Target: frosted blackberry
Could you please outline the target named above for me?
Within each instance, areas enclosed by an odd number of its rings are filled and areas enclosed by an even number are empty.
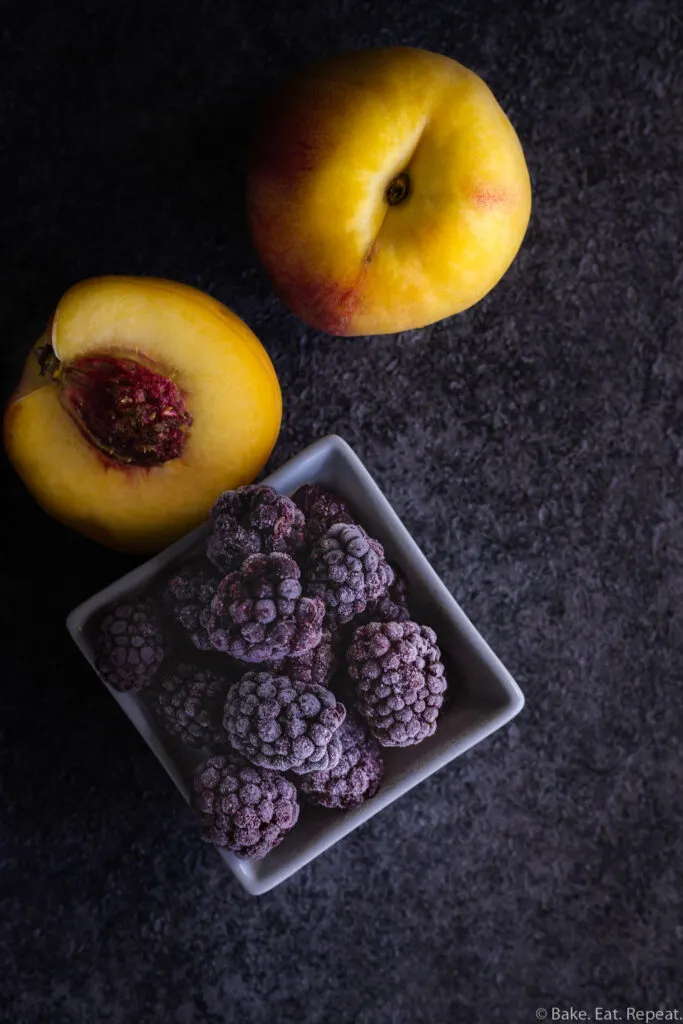
[[[249,671],[229,689],[226,699],[223,722],[229,741],[233,748],[255,765],[273,770],[303,773],[318,769],[324,770],[333,767],[341,758],[341,746],[338,731],[346,715],[344,705],[338,703],[332,692],[320,686],[295,682],[284,676],[268,671]]]
[[[359,805],[373,797],[379,789],[384,767],[379,745],[363,725],[349,715],[339,730],[342,753],[337,765],[327,770],[318,770],[305,774],[297,783],[300,793],[304,795],[308,802],[328,808],[348,810]]]
[[[353,518],[346,503],[339,495],[319,485],[311,484],[305,484],[294,494],[293,499],[302,510],[306,519],[305,537],[309,545],[314,543],[333,525],[340,523],[354,523]]]
[[[238,568],[246,557],[253,554],[279,552],[295,554],[302,549],[304,542],[304,514],[290,498],[265,485],[250,485],[226,492],[219,497],[210,513],[210,533],[206,548],[208,559],[224,573]]]
[[[313,683],[323,686],[328,686],[331,679],[339,666],[338,658],[333,645],[332,636],[328,630],[323,630],[320,642],[318,645],[299,657],[289,657],[277,662],[269,662],[264,666],[297,682]]]
[[[324,600],[326,612],[325,623],[334,632],[363,613],[368,605],[378,600],[387,590],[393,581],[393,572],[385,558],[382,546],[374,540],[358,525],[339,523],[332,526],[313,547],[307,563],[306,595]]]
[[[183,566],[168,582],[163,593],[163,601],[170,614],[188,635],[195,647],[203,651],[210,651],[212,648],[207,629],[211,603],[222,577],[213,567],[202,558]]]
[[[151,684],[164,658],[164,636],[154,603],[149,598],[132,603],[122,603],[113,608],[103,619],[100,628],[97,668],[102,677],[117,691],[138,691]]]
[[[232,680],[187,664],[179,664],[172,673],[165,675],[157,686],[152,697],[151,706],[165,730],[189,747],[211,749],[227,743],[222,721],[226,692]]]
[[[277,846],[298,821],[299,805],[296,789],[293,784],[283,776],[245,763],[240,757],[219,755],[210,758],[195,770],[192,785],[192,805],[201,817],[203,840],[229,850],[244,859],[260,859]]]
[[[373,622],[357,628],[347,653],[348,672],[355,684],[358,711],[367,722],[372,733],[382,746],[407,746],[418,743],[434,733],[447,684],[436,635],[431,628],[409,621],[384,623]]]
[[[300,657],[318,645],[321,640],[324,606],[320,599],[302,596],[299,567],[292,557],[283,553],[250,555],[243,563],[241,569],[226,576],[219,586],[212,602],[208,623],[208,636],[214,648],[239,660],[251,663],[278,661],[285,657]]]
[[[378,600],[369,604],[363,614],[359,619],[359,624],[365,624],[372,621],[387,622],[396,621],[401,622],[408,621],[411,617],[408,602],[408,585],[404,575],[395,565],[391,565],[394,576],[393,582],[388,589]]]

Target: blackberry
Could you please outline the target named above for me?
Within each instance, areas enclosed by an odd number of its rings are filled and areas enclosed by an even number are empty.
[[[341,745],[337,733],[346,715],[345,706],[337,702],[332,692],[315,684],[303,684],[269,671],[249,671],[231,687],[226,698],[223,724],[232,747],[257,766],[280,771],[292,770],[302,774],[309,771],[334,767],[341,757]]]
[[[372,798],[379,789],[384,767],[379,745],[362,724],[348,715],[339,731],[342,750],[341,758],[336,766],[327,770],[316,770],[304,775],[297,784],[300,793],[304,795],[308,802],[332,809],[351,809]]]
[[[219,497],[210,513],[210,531],[206,551],[209,560],[224,573],[238,568],[246,557],[253,554],[279,552],[295,554],[303,548],[305,522],[303,513],[290,498],[265,485],[250,485],[226,492]]]
[[[335,632],[364,612],[369,604],[378,600],[387,590],[393,581],[393,572],[385,558],[381,544],[369,537],[361,527],[353,524],[338,523],[332,526],[313,547],[308,560],[306,594],[324,601],[326,611],[325,624]]]
[[[331,526],[337,523],[345,523],[349,524],[354,522],[346,502],[338,495],[332,491],[319,485],[311,484],[305,484],[294,494],[293,499],[302,510],[306,520],[305,534],[307,543],[312,546]]]
[[[337,655],[333,645],[332,636],[328,630],[323,630],[320,643],[315,647],[299,657],[289,657],[276,662],[268,662],[264,667],[286,676],[294,681],[305,683],[313,683],[327,687],[331,679],[339,666]]]
[[[277,846],[298,821],[299,803],[294,785],[282,775],[247,764],[239,757],[218,755],[210,758],[195,770],[192,785],[192,805],[201,817],[203,840],[229,850],[244,859],[260,859]]]
[[[285,657],[300,657],[318,645],[321,639],[324,605],[318,598],[302,597],[299,567],[292,557],[283,553],[249,555],[242,565],[241,569],[226,576],[220,584],[212,602],[208,623],[208,635],[214,648],[239,660],[251,663],[278,661]]]
[[[173,619],[183,628],[196,648],[203,651],[212,651],[212,647],[207,630],[211,602],[221,580],[220,574],[207,562],[202,558],[183,566],[167,583],[163,595],[163,601]]]
[[[368,724],[372,733],[382,746],[406,746],[418,743],[435,733],[437,716],[442,705],[447,684],[436,635],[431,628],[409,621],[384,623],[374,622],[357,628],[347,653],[348,671],[355,684],[358,710]]]
[[[99,672],[106,682],[118,691],[138,691],[151,684],[164,658],[164,636],[154,603],[148,597],[133,603],[122,603],[111,610],[103,619],[100,627],[99,648],[96,665]]]
[[[359,619],[359,624],[366,624],[372,621],[387,622],[396,621],[401,622],[408,621],[411,617],[408,601],[408,586],[406,578],[398,567],[392,564],[391,568],[394,575],[393,581],[385,593],[376,601],[368,605],[365,612]]]
[[[231,680],[188,664],[179,664],[173,672],[163,677],[152,696],[151,706],[166,731],[189,747],[210,749],[225,745],[227,741],[222,722],[223,711],[226,693]]]

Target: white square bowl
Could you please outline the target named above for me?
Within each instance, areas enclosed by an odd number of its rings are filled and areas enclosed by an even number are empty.
[[[223,850],[217,851],[246,890],[255,896],[267,892],[410,789],[513,719],[523,707],[524,699],[519,686],[479,634],[426,559],[358,457],[342,438],[331,434],[310,446],[262,481],[291,496],[304,482],[326,485],[346,498],[369,533],[381,540],[389,558],[399,565],[410,583],[411,601],[420,620],[434,627],[451,670],[453,695],[439,717],[435,735],[415,747],[384,749],[386,772],[380,792],[371,800],[350,812],[304,807],[298,824],[277,848],[260,861],[244,861]],[[209,527],[202,526],[78,606],[67,618],[68,631],[94,669],[97,621],[107,606],[153,584],[158,576],[202,546]],[[166,770],[185,800],[189,800],[190,773],[203,758],[169,740],[136,694],[119,693],[106,686]]]

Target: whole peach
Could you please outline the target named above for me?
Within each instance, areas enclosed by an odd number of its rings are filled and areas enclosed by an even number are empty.
[[[482,298],[500,279],[520,248],[530,216],[531,188],[524,156],[516,133],[484,81],[449,57],[417,49],[399,47],[347,53],[311,67],[284,87],[274,99],[258,131],[249,174],[248,211],[254,244],[277,292],[288,307],[308,324],[331,334],[348,336],[388,333],[420,327],[466,309]]]

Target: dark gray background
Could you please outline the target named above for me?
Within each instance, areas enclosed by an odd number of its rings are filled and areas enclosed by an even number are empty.
[[[529,705],[515,724],[418,788],[275,892],[257,901],[244,894],[205,845],[161,769],[72,647],[62,625],[68,609],[132,565],[46,520],[3,461],[3,667],[1,675],[0,1019],[16,1024],[78,1022],[435,1024],[533,1021],[537,1006],[683,1008],[681,664],[683,621],[681,265],[683,261],[681,14],[677,0],[530,2],[291,2],[272,9],[230,1],[42,3],[5,4],[1,18],[0,121],[5,181],[0,197],[0,234],[5,254],[0,316],[2,380],[7,395],[26,352],[63,290],[81,278],[102,273],[154,274],[191,282],[233,306],[264,340],[280,374],[287,412],[272,467],[327,431],[338,431],[356,448],[452,591],[524,687]],[[484,76],[515,124],[527,153],[536,205],[521,256],[498,288],[472,311],[423,331],[376,339],[334,340],[307,329],[274,299],[246,239],[243,220],[244,146],[260,100],[284,75],[310,60],[344,48],[397,43],[438,48]]]

